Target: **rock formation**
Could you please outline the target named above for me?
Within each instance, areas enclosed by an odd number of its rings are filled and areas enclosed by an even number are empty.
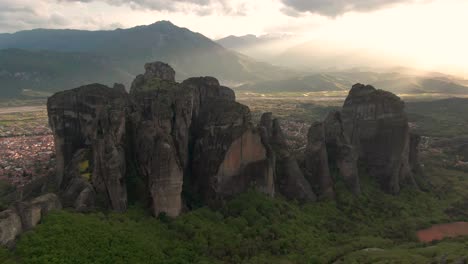
[[[234,91],[222,85],[213,77],[190,78],[181,83],[175,82],[175,71],[167,64],[156,62],[145,65],[146,72],[135,79],[128,95],[123,86],[117,84],[112,88],[97,84],[85,86],[56,94],[48,100],[49,121],[55,137],[57,158],[57,183],[64,206],[84,211],[99,207],[122,211],[126,210],[129,199],[137,199],[148,204],[155,216],[163,213],[173,217],[177,216],[194,201],[216,206],[235,195],[253,188],[272,196],[279,193],[287,198],[302,201],[316,201],[315,190],[320,197],[335,197],[334,183],[341,179],[353,193],[360,193],[358,165],[378,180],[384,190],[396,193],[402,183],[416,184],[413,175],[418,169],[417,136],[411,136],[401,100],[392,94],[377,90],[370,86],[354,85],[341,112],[332,112],[323,123],[316,123],[309,129],[303,172],[288,147],[279,122],[270,112],[263,115],[257,128],[252,124],[250,108],[235,101]],[[36,209],[21,207],[22,228],[29,228],[37,222]],[[14,212],[6,212],[6,219],[15,219]]]
[[[360,183],[358,173],[358,155],[355,148],[351,143],[347,134],[345,133],[343,125],[342,117],[340,112],[335,111],[330,113],[324,122],[325,128],[325,140],[327,148],[330,166],[332,170],[336,171],[337,176],[344,181],[347,187],[355,194],[360,194]]]
[[[54,194],[46,194],[28,201],[16,202],[12,207],[4,211],[0,212],[0,245],[4,246],[13,247],[16,237],[17,237],[24,232],[29,230],[37,225],[45,215],[54,210],[60,210],[62,206],[58,197]]]
[[[389,92],[378,90],[371,86],[357,84],[352,87],[341,112],[331,112],[323,123],[316,123],[309,129],[308,145],[306,150],[305,167],[307,177],[320,193],[330,196],[333,192],[333,182],[342,179],[349,190],[356,194],[360,193],[360,179],[359,173],[376,179],[384,191],[395,194],[399,192],[402,185],[418,186],[415,176],[420,172],[418,157],[418,136],[410,134],[407,117],[404,111],[404,103],[395,95]]]
[[[269,162],[274,164],[275,169],[275,182],[278,192],[290,199],[295,199],[301,201],[315,201],[316,197],[309,183],[305,178],[303,173],[300,168],[297,161],[290,152],[278,119],[273,119],[271,113],[265,113],[261,118],[260,124],[259,126],[262,131],[262,140],[267,147],[269,156]]]
[[[55,136],[58,160],[57,177],[64,205],[84,211],[98,206],[120,211],[126,210],[129,192],[137,194],[142,201],[148,202],[154,215],[164,213],[173,217],[179,215],[185,207],[182,195],[183,189],[206,204],[218,204],[225,199],[251,188],[255,188],[270,195],[274,195],[276,190],[274,175],[287,175],[278,178],[283,182],[280,189],[292,197],[302,200],[313,200],[314,196],[295,161],[288,152],[280,151],[285,143],[283,138],[274,155],[280,158],[273,162],[271,147],[261,135],[261,131],[252,124],[249,108],[236,102],[232,89],[222,86],[214,77],[203,77],[191,78],[181,83],[175,82],[175,72],[166,64],[157,62],[145,65],[146,72],[135,79],[128,95],[123,86],[117,84],[112,88],[96,84],[58,93],[49,99],[48,106],[50,123]],[[280,130],[279,125],[274,125],[271,141],[276,143]]]
[[[412,175],[409,163],[410,141],[410,136],[407,116],[404,110],[404,104],[399,97],[389,92],[378,90],[371,86],[367,86],[360,84],[356,84],[352,88],[344,104],[342,112],[343,124],[345,130],[348,134],[352,144],[357,150],[359,157],[359,161],[366,170],[369,175],[378,181],[382,189],[390,193],[398,193],[402,182],[415,182]]]
[[[188,149],[190,136],[189,131],[192,122],[193,92],[174,81],[175,73],[167,64],[159,63],[145,65],[146,73],[137,77],[132,85],[130,93],[133,105],[133,111],[130,118],[131,122],[132,136],[130,148],[134,149],[136,162],[139,174],[148,189],[153,214],[157,215],[164,212],[170,216],[176,216],[180,214],[183,208],[181,195],[182,191],[184,172],[188,165],[189,154]]]
[[[49,98],[48,103],[49,122],[54,134],[57,159],[57,183],[62,190],[76,189],[75,183],[86,181],[92,186],[97,195],[96,199],[102,205],[118,211],[124,211],[127,207],[127,193],[125,181],[126,169],[125,153],[126,137],[126,122],[129,103],[127,94],[119,89],[113,89],[98,84],[94,84],[58,93]],[[72,162],[78,152],[82,152],[80,160]],[[88,192],[87,188],[75,191],[79,196],[83,192]]]
[[[325,129],[324,124],[320,122],[316,122],[309,128],[307,139],[307,144],[305,152],[305,175],[307,179],[312,185],[313,188],[320,197],[334,198],[333,182],[329,166],[329,157],[325,137]]]
[[[265,148],[261,140],[260,134],[254,129],[250,119],[250,110],[245,106],[233,101],[220,98],[212,100],[201,107],[198,118],[194,125],[194,139],[192,169],[192,180],[198,188],[198,192],[203,194],[205,202],[214,201],[235,195],[246,190],[251,186],[270,194],[274,195],[273,170],[269,165]]]

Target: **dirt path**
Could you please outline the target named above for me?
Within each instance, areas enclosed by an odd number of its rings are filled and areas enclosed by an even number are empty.
[[[0,107],[0,114],[21,113],[19,112],[33,112],[42,111],[46,109],[46,106],[41,105],[39,106],[28,106],[10,107]]]
[[[456,222],[452,223],[435,225],[430,228],[423,230],[417,232],[418,239],[422,242],[430,242],[444,239],[445,238],[451,238],[461,236],[468,236],[468,222]]]

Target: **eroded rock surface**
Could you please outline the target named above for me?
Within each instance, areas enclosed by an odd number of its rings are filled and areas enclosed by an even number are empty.
[[[22,232],[22,226],[21,219],[18,213],[14,209],[11,209],[0,212],[0,244],[4,246],[9,246],[9,247],[13,246],[15,240],[17,236],[19,236]]]
[[[57,195],[50,193],[38,197],[26,202],[20,202],[15,205],[16,209],[21,219],[22,226],[22,230],[26,231],[31,229],[37,225],[45,215],[54,210],[62,210],[62,205]]]
[[[262,140],[267,147],[269,157],[269,161],[274,163],[275,171],[275,184],[278,192],[290,199],[295,199],[301,201],[315,201],[316,197],[311,186],[304,176],[295,157],[290,152],[285,137],[281,128],[279,120],[273,118],[271,113],[265,113],[261,118],[259,127],[262,131]]]
[[[360,184],[358,172],[358,154],[356,151],[354,146],[352,146],[348,136],[344,130],[341,113],[335,111],[330,113],[324,121],[325,139],[329,160],[329,165],[332,171],[336,173],[338,177],[344,181],[349,190],[356,194],[360,194]]]
[[[382,189],[390,193],[398,193],[402,182],[414,182],[409,163],[409,147],[410,141],[409,128],[407,116],[404,110],[404,104],[399,97],[389,92],[378,90],[373,87],[368,85],[356,84],[352,88],[343,106],[342,115],[344,130],[348,134],[352,144],[358,153],[360,166],[372,177],[376,178]]]
[[[49,99],[48,106],[51,126],[55,135],[58,159],[58,172],[57,176],[65,206],[72,206],[81,211],[103,206],[120,211],[127,209],[127,190],[150,204],[154,216],[163,213],[173,217],[179,215],[184,209],[182,193],[184,187],[207,204],[213,204],[253,187],[272,196],[275,192],[274,174],[275,168],[269,158],[259,130],[252,125],[248,107],[235,102],[235,94],[231,89],[223,86],[213,77],[190,78],[182,83],[175,82],[175,72],[167,64],[156,62],[145,65],[146,72],[135,79],[128,96],[123,87],[118,85],[111,89],[101,85],[91,85],[56,94]]]
[[[157,63],[146,65],[145,77],[139,83],[135,81],[132,87],[131,94],[134,110],[131,115],[132,131],[132,145],[129,147],[134,149],[137,166],[142,179],[147,186],[151,199],[153,215],[157,215],[164,212],[170,216],[176,216],[180,214],[183,207],[181,195],[182,191],[184,172],[187,168],[189,161],[189,152],[190,128],[192,120],[193,98],[192,91],[175,82],[172,69],[167,69],[168,65]],[[162,66],[162,70],[157,68]]]
[[[395,194],[399,192],[401,186],[406,185],[418,187],[421,180],[416,176],[421,173],[418,157],[419,136],[410,134],[407,116],[404,110],[404,103],[395,95],[389,92],[378,90],[368,85],[357,84],[352,87],[341,111],[334,111],[329,114],[323,123],[319,122],[312,125],[308,134],[308,142],[305,154],[305,174],[320,195],[333,196],[335,183],[342,179],[349,190],[355,194],[359,194],[361,190],[360,183],[360,176],[366,175],[376,179],[384,191]]]
[[[119,211],[124,211],[127,207],[127,199],[125,182],[126,166],[125,155],[126,113],[129,106],[128,96],[124,91],[97,84],[94,84],[58,93],[49,98],[48,103],[49,122],[55,137],[55,143],[57,158],[57,175],[56,180],[61,189],[66,189],[72,181],[76,180],[76,170],[80,170],[79,176],[91,184],[99,197],[99,201],[104,206]],[[77,151],[87,150],[87,154],[72,171],[65,170],[72,162],[73,158]]]
[[[203,102],[197,119],[194,125],[194,138],[192,172],[192,180],[205,201],[216,201],[245,191],[250,187],[254,187],[270,195],[274,195],[273,169],[267,159],[267,151],[263,144],[259,133],[251,123],[250,110],[245,106],[233,101],[231,97],[217,97]]]
[[[137,76],[133,82],[131,87],[131,91],[134,91],[138,89],[142,89],[153,81],[158,80],[171,82],[175,82],[175,72],[172,67],[165,63],[161,62],[154,62],[145,64],[145,73]]]
[[[305,169],[304,173],[309,182],[311,183],[313,188],[319,196],[323,197],[334,198],[333,180],[330,172],[328,154],[325,136],[325,129],[324,124],[320,122],[316,122],[309,128],[307,139],[307,144],[305,152]]]
[[[57,180],[64,206],[86,211],[96,207],[104,207],[119,211],[126,210],[130,192],[140,201],[147,203],[155,216],[163,213],[173,217],[178,216],[192,200],[199,199],[203,204],[216,205],[241,192],[254,188],[272,196],[279,193],[290,199],[313,202],[316,198],[313,187],[321,197],[334,197],[334,182],[342,179],[352,192],[359,193],[358,160],[370,175],[376,178],[385,190],[396,193],[402,183],[416,184],[412,174],[418,170],[417,137],[410,135],[403,103],[393,94],[377,90],[370,86],[354,85],[341,112],[332,112],[324,122],[314,124],[309,131],[305,162],[305,172],[301,171],[297,161],[290,151],[278,120],[273,118],[271,113],[264,114],[258,127],[253,126],[249,108],[235,101],[234,91],[222,85],[213,77],[191,78],[181,83],[175,82],[175,73],[169,65],[157,62],[145,65],[146,72],[134,80],[129,95],[120,84],[112,88],[94,84],[55,94],[48,101],[49,121],[55,136],[57,159]],[[25,228],[37,224],[38,209],[26,209],[29,220]]]
[[[10,247],[14,246],[16,238],[24,232],[29,230],[39,224],[43,217],[53,210],[58,210],[62,209],[62,205],[57,195],[50,193],[49,194],[45,194],[28,201],[21,201],[17,202],[10,208],[4,211],[0,212],[0,245]]]

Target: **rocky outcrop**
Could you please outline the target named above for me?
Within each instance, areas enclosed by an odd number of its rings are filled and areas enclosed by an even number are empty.
[[[194,137],[192,171],[192,180],[196,186],[197,192],[203,194],[204,202],[215,201],[246,191],[250,187],[254,187],[270,195],[274,195],[273,169],[268,162],[266,148],[262,143],[260,135],[251,122],[250,111],[247,107],[222,96],[203,102],[199,113],[199,117],[194,124]]]
[[[18,236],[23,232],[22,228],[21,219],[17,212],[13,209],[9,209],[2,212],[0,212],[0,243],[1,245],[10,247],[14,245],[14,242],[17,236]]]
[[[59,210],[63,207],[57,195],[49,193],[38,197],[28,201],[15,202],[17,203],[9,209],[2,212],[0,212],[0,245],[10,247],[14,245],[15,239],[25,231],[27,231],[39,224],[43,217],[52,211]]]
[[[146,73],[134,81],[130,92],[134,108],[131,116],[132,142],[130,148],[134,148],[136,163],[143,182],[147,185],[151,202],[152,211],[154,215],[165,213],[170,216],[176,216],[180,214],[183,208],[181,195],[182,191],[184,172],[188,166],[189,154],[188,148],[190,137],[190,129],[192,118],[193,93],[174,81],[174,72],[168,65],[160,63],[146,64]]]
[[[224,87],[213,77],[191,78],[181,83],[175,82],[175,72],[167,64],[156,62],[145,65],[146,72],[134,79],[129,96],[122,85],[115,85],[113,89],[100,85],[85,86],[70,91],[59,93],[49,99],[48,106],[50,123],[55,136],[58,160],[57,178],[65,206],[71,206],[83,211],[102,206],[119,211],[125,210],[128,198],[127,189],[149,203],[154,216],[163,213],[173,217],[178,215],[185,209],[182,194],[183,189],[199,197],[206,204],[213,204],[253,187],[271,195],[275,193],[274,175],[275,169],[270,161],[259,130],[252,125],[248,107],[235,102],[235,94],[231,89]]]
[[[352,89],[341,112],[332,112],[324,122],[314,124],[309,130],[304,173],[290,151],[279,122],[269,113],[263,115],[257,128],[252,124],[250,108],[235,101],[235,94],[231,89],[223,86],[213,77],[190,78],[181,83],[175,82],[175,72],[167,64],[156,62],[145,65],[146,72],[135,79],[128,95],[123,86],[117,85],[113,88],[94,84],[55,94],[48,101],[49,121],[55,136],[57,159],[57,181],[64,206],[84,211],[99,207],[122,211],[126,210],[130,192],[140,201],[146,202],[154,215],[165,214],[172,217],[178,216],[194,200],[210,205],[219,205],[232,196],[253,188],[272,196],[279,193],[288,198],[303,201],[315,201],[314,188],[321,198],[335,196],[334,183],[342,179],[352,192],[359,193],[358,160],[387,192],[397,192],[401,183],[415,182],[412,174],[418,169],[417,137],[410,136],[403,104],[396,96],[367,86],[357,85]],[[22,226],[27,229],[37,224],[37,205],[19,210],[28,220]]]
[[[73,207],[79,211],[88,211],[95,207],[95,201],[96,199],[95,190],[90,180],[91,176],[91,170],[89,164],[89,155],[90,151],[87,149],[78,149],[75,153],[72,159],[66,167],[67,177],[70,179],[61,192],[61,196],[64,207]]]
[[[360,175],[367,175],[377,180],[383,190],[394,194],[398,193],[402,185],[419,186],[420,182],[417,175],[421,173],[418,157],[419,136],[410,134],[407,117],[404,111],[404,103],[395,95],[386,91],[378,90],[371,86],[358,84],[354,85],[345,101],[342,111],[331,112],[323,123],[319,122],[313,124],[309,130],[308,137],[308,142],[305,153],[305,175],[320,195],[332,197],[334,193],[333,187],[336,182],[342,180],[350,191],[356,194],[360,194]]]
[[[343,126],[358,154],[361,167],[369,175],[378,181],[382,189],[390,193],[398,193],[403,182],[415,183],[409,164],[410,138],[408,120],[404,108],[404,103],[395,95],[389,92],[378,90],[373,87],[368,85],[356,84],[352,88],[344,104],[342,112]]]
[[[360,184],[358,172],[358,155],[354,147],[351,143],[348,136],[344,130],[342,118],[340,112],[335,111],[330,113],[324,121],[325,139],[329,160],[329,165],[332,171],[336,174],[338,178],[344,181],[349,190],[356,194],[360,194]]]
[[[271,113],[265,113],[261,118],[259,127],[262,132],[262,141],[267,147],[269,158],[269,162],[274,164],[275,170],[275,183],[278,192],[290,199],[295,199],[301,201],[315,201],[316,197],[309,183],[304,176],[295,157],[290,152],[278,119],[273,119]]]
[[[311,184],[315,192],[321,197],[333,198],[334,196],[333,182],[330,171],[327,147],[325,137],[325,129],[324,124],[320,122],[316,122],[309,128],[307,139],[307,144],[305,152],[305,168],[304,173],[307,179]]]
[[[175,81],[175,71],[168,64],[161,62],[156,62],[150,63],[145,64],[145,73],[137,76],[133,82],[131,87],[131,91],[135,91],[137,90],[146,88],[148,86],[153,86],[153,81],[166,81],[174,83]]]
[[[49,122],[54,134],[57,159],[57,174],[56,181],[62,190],[66,190],[75,181],[86,181],[90,183],[98,196],[97,200],[104,206],[119,211],[124,211],[127,207],[127,199],[125,181],[126,168],[125,153],[126,116],[129,103],[127,94],[123,90],[110,88],[98,84],[94,84],[58,93],[49,98],[48,103]],[[65,170],[71,164],[76,153],[81,151],[86,152],[75,166]]]
[[[62,210],[62,205],[57,195],[49,193],[51,194],[46,194],[33,199],[27,202],[18,202],[15,207],[21,219],[22,226],[22,230],[26,231],[31,229],[37,225],[45,215],[54,210]]]

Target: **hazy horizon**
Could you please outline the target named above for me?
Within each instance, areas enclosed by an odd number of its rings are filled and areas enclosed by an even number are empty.
[[[373,0],[345,1],[263,0],[252,2],[244,0],[181,0],[175,1],[159,0],[155,1],[85,0],[1,0],[0,5],[0,32],[10,33],[33,28],[107,30],[152,24],[156,21],[168,20],[177,25],[202,34],[214,40],[233,35],[240,36],[251,34],[258,36],[265,35],[283,35],[292,36],[267,47],[263,46],[256,48],[266,52],[257,55],[260,59],[277,64],[283,64],[282,54],[295,46],[304,56],[290,58],[300,67],[307,68],[311,61],[325,68],[336,66],[336,68],[368,67],[377,68],[402,66],[419,70],[440,72],[468,79],[468,37],[463,32],[463,25],[468,24],[468,20],[463,11],[468,9],[468,2],[452,0],[405,0],[377,1]]]

